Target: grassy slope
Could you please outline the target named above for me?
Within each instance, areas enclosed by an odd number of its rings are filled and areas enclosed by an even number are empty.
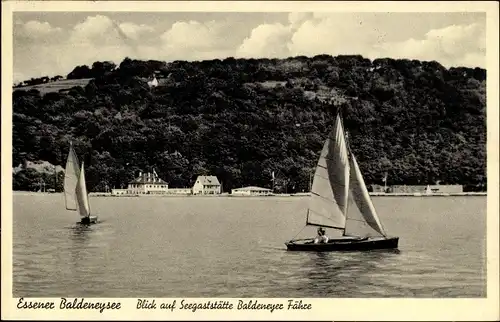
[[[61,91],[59,90],[69,89],[76,86],[85,87],[89,82],[93,78],[88,78],[86,79],[77,79],[63,80],[42,84],[14,88],[14,90],[24,90],[28,91],[32,89],[38,90],[43,95],[47,93]]]

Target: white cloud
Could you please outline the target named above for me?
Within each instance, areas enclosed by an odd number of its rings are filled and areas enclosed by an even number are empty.
[[[471,20],[461,23],[439,20],[441,16],[384,14],[380,13],[313,13],[296,12],[288,14],[280,23],[271,21],[255,26],[245,23],[235,24],[229,19],[213,21],[191,20],[179,21],[157,30],[159,25],[143,21],[139,25],[132,20],[117,22],[109,16],[99,14],[88,16],[85,20],[68,27],[56,27],[48,22],[32,20],[25,22],[16,18],[14,25],[14,71],[17,79],[59,74],[66,75],[77,65],[90,65],[96,61],[111,60],[118,64],[126,57],[142,59],[173,60],[196,60],[222,58],[230,56],[280,58],[299,55],[313,56],[320,54],[358,54],[373,59],[383,57],[435,60],[448,67],[460,65],[473,67],[478,66],[485,67],[485,52],[486,44],[484,20]],[[431,22],[433,27],[426,26]]]
[[[292,29],[294,29],[300,27],[303,22],[313,17],[313,14],[311,13],[299,12],[293,12],[288,14],[288,20],[290,24]]]
[[[400,42],[388,42],[375,47],[372,52],[372,56],[401,58],[405,58],[425,60],[436,60],[446,67],[456,66],[477,67],[485,67],[486,63],[485,54],[486,39],[484,26],[475,23],[468,25],[454,25],[439,29],[430,30],[422,39],[411,39]]]
[[[430,30],[415,37],[401,37],[405,34],[413,34],[407,31],[409,21],[405,23],[401,16],[394,17],[394,21],[389,21],[389,16],[378,13],[342,13],[289,13],[288,18],[288,24],[263,24],[253,29],[250,36],[245,39],[237,51],[238,55],[244,57],[273,57],[280,58],[301,55],[312,56],[321,54],[340,55],[361,55],[371,59],[388,57],[427,60],[435,60],[447,67],[461,65],[473,67],[478,66],[485,67],[485,32],[484,24],[475,23],[460,25],[451,25]],[[402,30],[394,29],[397,21]]]
[[[204,23],[192,20],[190,21],[180,21],[173,24],[170,29],[164,32],[160,37],[161,43],[160,48],[163,54],[161,58],[169,60],[199,60],[220,58],[221,59],[234,55],[234,48],[228,47],[226,40],[231,32],[230,26],[222,22],[210,21]]]
[[[119,24],[119,27],[123,32],[125,34],[129,37],[135,40],[139,40],[141,36],[145,36],[149,33],[154,32],[154,28],[151,27],[144,24],[138,25],[133,23],[125,22],[127,23],[123,23]]]
[[[329,54],[333,55],[346,54],[366,54],[374,43],[381,40],[373,26],[364,24],[361,16],[354,14],[347,14],[343,15],[328,13],[323,14],[301,13],[289,13],[288,18],[289,25],[283,25],[278,23],[261,25],[253,29],[250,36],[245,40],[238,50],[238,54],[245,57],[275,57],[280,58],[301,55],[312,56],[320,54]]]
[[[88,17],[85,21],[74,26],[71,34],[70,43],[75,44],[89,44],[90,46],[103,45],[115,45],[126,44],[128,41],[127,37],[122,36],[117,29],[116,23],[112,21],[108,16],[97,15],[96,16]]]
[[[313,18],[302,23],[302,24],[293,35],[289,44],[289,48],[292,55],[307,55],[311,56],[321,54],[329,54],[333,55],[346,54],[365,54],[370,47],[378,41],[376,30],[371,26],[365,24],[360,16],[347,14],[346,15],[330,14],[314,14]]]
[[[237,49],[236,56],[241,57],[260,57],[267,58],[282,57],[288,54],[287,42],[291,34],[291,30],[290,28],[279,23],[273,24],[263,24],[253,29],[250,36],[244,40],[241,46]]]
[[[130,22],[119,23],[104,15],[97,15],[88,17],[83,21],[68,29],[65,35],[65,40],[45,46],[33,51],[33,39],[15,38],[18,43],[15,47],[14,64],[16,68],[16,80],[21,80],[22,76],[36,77],[59,74],[66,75],[78,65],[91,65],[96,61],[110,60],[118,64],[126,57],[141,59],[173,60],[180,59],[204,59],[223,58],[234,56],[235,48],[228,48],[225,38],[232,30],[222,23],[212,21],[203,23],[196,21],[179,21],[175,23],[166,31],[157,30],[146,24],[137,24]],[[29,28],[40,30],[46,33],[50,30],[48,23],[29,23]]]
[[[471,53],[467,53],[462,57],[456,59],[454,64],[452,65],[455,66],[476,67],[480,67],[485,68],[486,66],[486,59],[484,54],[479,52],[475,52]]]
[[[24,26],[24,28],[26,32],[34,35],[41,34],[47,35],[48,34],[61,31],[61,29],[52,27],[48,22],[28,21]]]
[[[196,21],[180,21],[173,24],[170,29],[164,32],[161,36],[161,48],[164,52],[164,57],[168,59],[199,59],[226,58],[222,56],[219,57],[221,50],[224,52],[224,30],[225,26],[221,23],[211,21],[204,23]]]
[[[14,24],[13,33],[14,37],[19,38],[25,41],[28,41],[36,43],[44,43],[54,41],[59,41],[63,33],[61,28],[51,26],[51,24],[47,22],[41,22],[32,20],[25,23],[17,20]]]
[[[126,35],[137,34],[148,29],[141,26],[137,26],[133,24],[125,24],[123,32],[109,17],[101,15],[89,17],[84,21],[66,30],[59,28],[53,28],[47,23],[31,21],[23,25],[21,29],[23,33],[29,31],[31,35],[38,35],[28,38],[24,37],[16,38],[18,44],[14,48],[14,64],[16,71],[15,79],[20,81],[23,76],[27,78],[45,76],[52,76],[57,74],[66,75],[78,65],[90,65],[96,61],[110,60],[119,63],[127,56],[132,56],[135,51],[135,44],[132,37]],[[43,37],[50,40],[43,46],[37,45]]]

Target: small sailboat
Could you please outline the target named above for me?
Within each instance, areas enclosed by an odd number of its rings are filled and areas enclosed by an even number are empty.
[[[333,129],[325,142],[317,164],[313,180],[309,205],[306,217],[306,226],[319,226],[320,230],[328,228],[335,232],[337,236],[329,238],[323,243],[314,238],[300,239],[293,239],[285,243],[289,251],[355,251],[379,249],[394,249],[398,247],[399,237],[389,237],[386,233],[378,216],[369,194],[355,156],[350,150],[340,114],[337,113],[335,124]]]
[[[92,224],[97,223],[97,216],[91,214],[90,206],[85,178],[84,164],[82,161],[82,166],[80,171],[78,159],[71,143],[70,144],[70,149],[66,163],[64,183],[64,190],[66,209],[79,212],[81,219],[80,224]]]

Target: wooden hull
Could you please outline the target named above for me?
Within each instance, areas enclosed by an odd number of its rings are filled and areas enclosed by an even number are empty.
[[[327,243],[320,243],[316,244],[312,243],[303,243],[292,241],[285,243],[288,251],[311,251],[320,252],[343,251],[366,251],[380,249],[397,249],[398,245],[399,237],[388,237],[386,238],[375,238],[353,239],[347,239],[343,240],[341,239],[331,240]]]
[[[88,225],[92,224],[96,224],[97,222],[98,217],[96,216],[90,216],[86,217],[83,217],[80,222],[80,224]]]

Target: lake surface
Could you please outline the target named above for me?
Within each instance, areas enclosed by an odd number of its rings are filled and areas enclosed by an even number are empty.
[[[13,297],[322,297],[486,297],[486,197],[372,197],[386,231],[391,235],[400,236],[399,252],[386,251],[313,253],[287,251],[284,243],[299,233],[313,235],[316,229],[303,230],[308,197],[235,198],[225,197],[184,197],[90,198],[92,211],[98,213],[101,223],[85,228],[76,224],[79,219],[76,212],[65,211],[63,195],[59,194],[13,195]]]

